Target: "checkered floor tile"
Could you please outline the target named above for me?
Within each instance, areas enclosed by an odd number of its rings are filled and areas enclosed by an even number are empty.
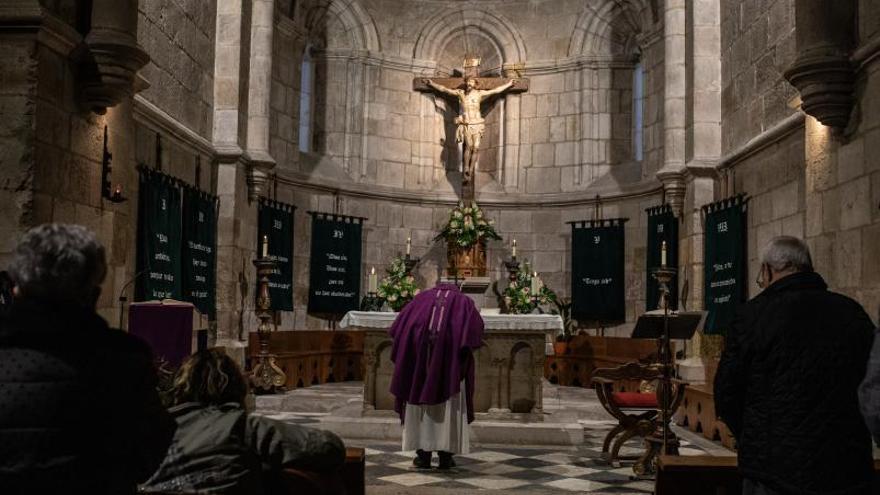
[[[457,467],[447,471],[436,470],[438,461],[436,454],[432,462],[434,469],[420,470],[411,466],[415,452],[399,451],[399,444],[370,444],[366,450],[366,474],[368,486],[395,485],[406,487],[438,487],[464,490],[505,490],[517,492],[544,491],[556,491],[562,493],[617,494],[647,494],[653,491],[653,481],[635,479],[631,467],[633,461],[626,461],[613,466],[601,459],[601,442],[608,430],[606,425],[595,425],[587,430],[585,443],[581,446],[568,448],[520,448],[514,447],[474,448],[471,453],[455,456]],[[641,452],[639,441],[633,441],[621,450],[623,455],[634,455]],[[702,449],[683,440],[682,450],[694,454],[704,454]]]

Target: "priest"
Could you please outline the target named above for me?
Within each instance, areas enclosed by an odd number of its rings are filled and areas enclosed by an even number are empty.
[[[481,346],[484,326],[483,321],[473,301],[462,293],[456,285],[442,283],[433,289],[422,292],[401,311],[390,330],[393,341],[392,354],[394,373],[390,391],[395,397],[395,408],[403,425],[403,450],[416,450],[415,467],[425,469],[431,468],[432,451],[438,451],[440,470],[454,467],[453,454],[469,452],[469,424],[474,420],[474,362],[473,351]]]

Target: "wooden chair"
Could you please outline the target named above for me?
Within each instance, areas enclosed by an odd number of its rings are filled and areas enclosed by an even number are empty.
[[[618,424],[607,434],[603,442],[602,456],[611,463],[618,461],[620,449],[625,442],[636,436],[644,438],[654,431],[657,425],[659,404],[656,392],[645,390],[639,385],[637,391],[617,391],[624,384],[649,384],[662,378],[661,368],[656,364],[644,364],[632,362],[615,368],[601,368],[594,371],[592,382],[602,405],[612,416],[618,420]],[[673,393],[670,411],[676,411],[683,397],[686,384],[678,380],[673,380]]]

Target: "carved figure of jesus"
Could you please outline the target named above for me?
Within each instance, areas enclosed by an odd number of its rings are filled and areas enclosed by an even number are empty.
[[[506,83],[489,90],[483,90],[477,89],[477,79],[470,77],[466,77],[464,90],[451,88],[436,83],[430,79],[422,79],[426,85],[439,92],[458,98],[461,109],[460,115],[454,121],[457,125],[456,142],[464,142],[463,165],[463,185],[469,184],[473,177],[478,159],[480,145],[485,129],[485,121],[480,110],[481,102],[491,96],[505,92],[514,85],[514,80],[510,80]]]

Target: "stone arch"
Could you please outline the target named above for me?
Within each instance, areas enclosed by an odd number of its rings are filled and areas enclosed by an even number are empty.
[[[518,342],[512,347],[508,363],[509,402],[507,406],[514,413],[527,413],[532,411],[537,404],[536,389],[532,372],[536,353],[532,346],[525,342]]]
[[[575,25],[571,38],[568,56],[631,56],[637,48],[637,35],[643,32],[657,20],[656,0],[605,0],[599,5],[587,5]]]
[[[354,50],[365,50],[371,52],[379,52],[381,47],[377,30],[373,19],[358,1],[330,0],[317,0],[309,4],[305,11],[305,25],[310,36],[326,24],[330,15],[336,18],[342,24],[345,33],[349,36],[350,48]]]
[[[428,19],[425,23],[417,38],[412,56],[418,60],[437,60],[442,50],[452,38],[459,35],[466,30],[488,38],[498,50],[504,62],[518,62],[526,60],[526,46],[522,36],[510,21],[498,14],[482,10],[466,9],[461,9],[454,11],[442,11]]]

